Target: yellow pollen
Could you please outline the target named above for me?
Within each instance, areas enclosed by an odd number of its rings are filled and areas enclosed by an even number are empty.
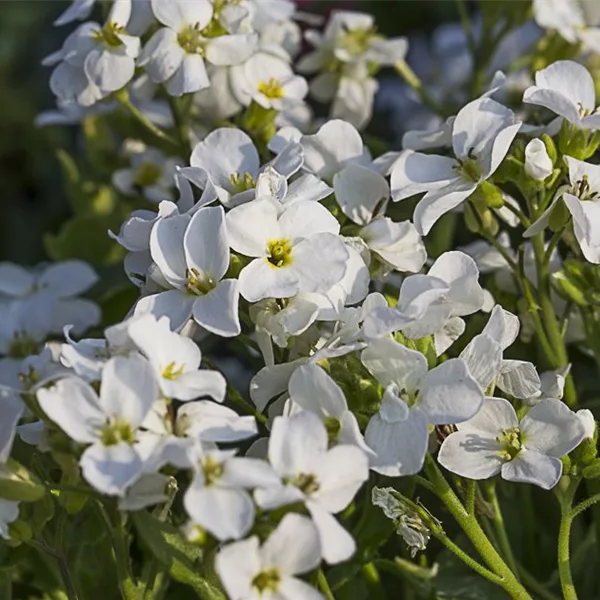
[[[169,380],[174,380],[181,376],[184,370],[184,365],[177,366],[175,362],[173,361],[166,366],[163,370],[161,374],[162,377]]]
[[[258,91],[266,97],[270,99],[279,99],[284,97],[284,91],[280,81],[274,78],[271,78],[267,81],[261,81],[258,85]]]
[[[278,268],[291,265],[292,260],[292,247],[289,240],[285,239],[281,239],[277,240],[272,240],[268,242],[268,252],[267,261],[274,267]]]

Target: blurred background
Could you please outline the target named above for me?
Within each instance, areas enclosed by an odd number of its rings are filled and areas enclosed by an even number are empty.
[[[52,26],[53,21],[67,6],[68,2],[53,0],[3,0],[0,21],[0,177],[2,210],[0,244],[0,259],[31,265],[46,259],[43,237],[45,233],[56,233],[71,213],[65,191],[65,183],[56,152],[62,148],[77,157],[77,127],[55,126],[36,127],[35,122],[36,115],[55,106],[48,84],[51,69],[41,66],[41,59],[58,49],[73,26],[58,28]],[[430,35],[439,25],[458,20],[455,2],[440,0],[370,0],[364,1],[336,0],[324,2],[305,0],[298,3],[301,10],[325,14],[336,8],[362,10],[375,14],[379,30],[387,36],[410,35],[412,48],[409,61],[418,68]],[[397,88],[391,85],[383,85],[378,102],[380,114],[369,127],[368,132],[393,142],[397,139],[393,124],[395,109],[410,110],[410,106],[402,105]]]

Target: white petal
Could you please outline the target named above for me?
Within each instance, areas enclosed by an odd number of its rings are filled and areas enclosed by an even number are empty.
[[[467,421],[457,424],[458,431],[472,432],[486,436],[491,436],[494,440],[503,430],[507,430],[518,426],[519,422],[515,411],[512,405],[507,400],[500,398],[486,397],[480,409],[476,415]]]
[[[522,483],[531,483],[547,490],[553,488],[558,482],[562,474],[563,465],[560,459],[546,456],[536,451],[523,449],[513,460],[504,464],[501,471],[503,479],[510,481]]]
[[[0,293],[12,296],[21,296],[29,293],[34,285],[34,277],[25,269],[12,263],[4,262],[0,264]]]
[[[198,297],[193,304],[193,317],[196,322],[209,331],[223,337],[232,337],[238,335],[241,330],[238,313],[239,293],[237,279],[224,279],[215,288],[208,293]]]
[[[544,142],[538,138],[533,138],[527,145],[525,149],[525,171],[529,177],[537,181],[542,181],[552,174],[553,166],[552,162],[549,156]]]
[[[43,271],[38,283],[55,298],[64,298],[77,295],[86,291],[90,288],[98,281],[98,277],[94,270],[86,263],[82,261],[72,260],[53,264]]]
[[[520,425],[526,448],[554,457],[559,458],[567,454],[581,442],[585,433],[581,421],[563,402],[555,399],[545,399],[535,405],[523,419]]]
[[[274,266],[265,258],[257,258],[243,269],[239,277],[239,290],[241,295],[250,302],[256,302],[265,298],[288,298],[297,294],[299,290],[298,277],[296,271],[288,266],[278,267]]]
[[[331,513],[337,513],[345,509],[350,503],[369,475],[369,470],[368,460],[364,452],[354,445],[339,445],[332,448],[323,456],[319,458],[314,472],[319,483],[319,489],[310,496],[312,501]]]
[[[334,188],[337,201],[345,215],[357,224],[364,225],[370,222],[376,208],[389,198],[390,191],[388,183],[383,176],[367,167],[357,164],[349,164],[334,176]]]
[[[234,488],[238,487],[249,488],[260,488],[279,487],[281,483],[280,479],[267,461],[258,458],[240,457],[235,457],[228,460],[224,465],[224,470],[218,484]]]
[[[391,194],[394,201],[398,201],[421,193],[444,187],[457,178],[456,161],[452,158],[409,151],[404,151],[393,166],[391,173]]]
[[[457,179],[444,187],[428,192],[418,203],[413,216],[414,223],[420,235],[427,235],[433,226],[439,219],[442,216],[458,206],[474,192],[477,186],[476,184],[461,179]]]
[[[281,476],[295,476],[301,473],[311,473],[308,469],[318,462],[319,458],[324,454],[327,448],[327,433],[325,427],[317,416],[310,412],[303,412],[291,417],[276,417],[273,423],[269,446],[269,459],[276,472]]]
[[[336,564],[347,560],[353,555],[356,550],[356,544],[353,538],[342,526],[333,515],[329,513],[316,503],[308,501],[307,506],[319,534],[320,550],[324,560],[330,564]]]
[[[460,476],[477,480],[490,478],[500,472],[504,461],[501,458],[501,447],[494,437],[485,433],[478,433],[474,431],[459,431],[449,435],[443,442],[437,457],[439,463],[448,470]]]
[[[225,35],[211,39],[206,50],[206,57],[208,61],[217,66],[228,66],[240,64],[250,57],[255,50],[258,40],[257,34],[247,34]]]
[[[197,402],[188,402],[178,410],[177,425],[182,433],[190,437],[196,437],[209,442],[233,442],[253,437],[258,433],[256,422],[252,416],[242,417],[228,407],[208,401],[199,401]]]
[[[541,387],[541,383],[539,375],[534,365],[528,361],[510,360],[503,360],[501,370],[497,383],[498,388],[511,396],[521,399],[530,398],[540,391]]]
[[[207,0],[196,0],[192,3],[187,0],[151,0],[152,8],[155,16],[160,22],[174,30],[179,31],[185,26],[198,24],[199,29],[203,29],[210,21],[213,15],[213,9],[211,3]]]
[[[216,571],[226,591],[230,598],[252,598],[254,593],[253,580],[261,569],[261,562],[259,556],[259,538],[254,536],[242,541],[226,545],[220,549],[216,556],[215,563]]]
[[[189,215],[174,215],[158,220],[153,226],[150,237],[150,249],[152,258],[157,265],[168,282],[175,287],[185,286],[187,265],[185,258],[183,241],[185,232],[190,220]]]
[[[92,387],[78,378],[65,378],[55,383],[52,387],[40,389],[37,393],[37,398],[41,408],[48,417],[59,426],[74,440],[81,443],[93,443],[98,439],[101,429],[107,424],[107,417],[100,407],[98,398]]]
[[[239,129],[228,127],[223,127],[212,132],[194,148],[190,161],[191,167],[199,167],[205,170],[213,183],[227,190],[232,191],[231,176],[236,174],[242,177],[247,173],[256,178],[260,164],[258,152],[249,136]]]
[[[117,356],[108,360],[104,368],[100,396],[100,403],[106,414],[123,420],[135,430],[140,425],[154,403],[158,398],[158,389],[153,371],[148,360],[135,353],[127,357]]]
[[[365,433],[365,442],[376,452],[376,457],[371,460],[371,469],[381,474],[391,477],[411,475],[418,473],[421,469],[426,455],[429,437],[428,422],[424,413],[417,409],[412,409],[407,419],[393,423],[389,423],[383,420],[379,414],[374,415],[368,423]]]
[[[258,200],[234,208],[227,214],[226,221],[230,245],[236,251],[247,256],[256,257],[265,256],[267,252],[267,244],[269,240],[276,240],[282,237],[278,220],[277,207],[269,200]]]
[[[340,224],[335,218],[323,205],[312,202],[300,202],[292,205],[283,212],[279,219],[279,225],[282,237],[291,239],[298,238],[307,238],[320,233],[330,233],[336,235],[340,232]]]
[[[496,305],[493,310],[487,323],[482,332],[488,335],[498,342],[503,350],[509,347],[516,339],[518,335],[520,327],[520,322],[517,316],[503,309],[500,305]]]
[[[242,490],[218,487],[214,485],[206,487],[198,484],[196,477],[184,495],[184,505],[192,520],[218,539],[224,541],[231,539],[239,539],[245,536],[251,528],[254,521],[255,510],[253,502],[248,493]]]
[[[278,568],[283,575],[303,574],[316,568],[321,560],[318,531],[309,518],[293,513],[286,514],[268,538],[260,549],[261,561],[264,568]]]
[[[298,366],[303,362],[294,361],[286,363],[265,366],[254,376],[250,384],[250,397],[259,410],[264,410],[270,400],[276,396],[287,391],[289,381],[292,374]]]
[[[210,83],[203,58],[199,55],[195,54],[186,54],[172,77],[167,82],[166,88],[168,93],[173,96],[181,96],[185,94],[197,92],[205,88],[209,87]]]
[[[135,63],[134,58],[123,54],[99,48],[91,51],[85,60],[84,69],[87,76],[97,87],[104,91],[110,92],[118,90],[125,86],[133,77],[135,70]]]
[[[318,590],[302,580],[291,577],[284,577],[280,582],[278,588],[278,594],[281,600],[323,600],[323,595]]]
[[[469,371],[474,378],[480,385],[482,390],[486,390],[499,374],[502,366],[502,349],[499,343],[487,334],[483,333],[474,337],[460,354],[460,358],[466,362]]]
[[[483,393],[479,385],[469,373],[466,363],[460,359],[450,359],[430,371],[423,380],[419,397],[419,408],[425,412],[431,424],[452,424],[464,421],[472,417],[480,408],[484,399]]]
[[[180,67],[185,56],[185,52],[177,42],[177,32],[171,29],[165,28],[160,28],[152,37],[144,47],[138,61],[138,65],[144,67],[146,72],[152,81],[156,83],[163,83],[173,76]]]
[[[222,207],[204,207],[197,211],[191,219],[185,233],[183,241],[186,259],[188,267],[197,269],[201,274],[210,276],[219,282],[225,274],[229,264],[229,247],[225,222],[225,214]]]
[[[152,315],[157,319],[164,317],[168,317],[171,328],[175,331],[179,331],[188,322],[192,315],[192,311],[196,296],[177,290],[170,290],[161,293],[143,297],[137,303],[135,309],[135,314],[139,315],[148,313]]]
[[[361,354],[361,361],[373,376],[383,385],[397,384],[400,388],[410,391],[418,389],[420,381],[427,372],[427,361],[421,353],[409,349],[393,340],[385,338],[373,341]]]
[[[126,490],[142,473],[143,464],[139,456],[133,447],[123,441],[115,445],[107,446],[97,443],[87,448],[81,457],[80,462],[82,473],[87,482],[103,494],[123,496]]]
[[[290,379],[289,386],[289,391],[291,399],[304,409],[326,416],[340,417],[347,409],[347,404],[343,391],[321,367],[313,364],[307,364],[297,368]]]

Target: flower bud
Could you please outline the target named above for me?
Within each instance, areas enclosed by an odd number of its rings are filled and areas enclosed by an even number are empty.
[[[553,170],[553,164],[548,152],[545,144],[541,139],[535,138],[528,143],[525,149],[525,171],[529,177],[537,181],[542,181],[551,175]]]

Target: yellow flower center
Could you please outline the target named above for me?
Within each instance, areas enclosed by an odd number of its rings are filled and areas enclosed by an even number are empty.
[[[112,423],[108,423],[102,430],[100,434],[100,438],[103,445],[108,446],[115,445],[122,441],[132,445],[135,440],[135,434],[129,423],[115,419]]]
[[[205,53],[205,48],[206,40],[200,27],[199,22],[195,24],[186,26],[179,32],[177,40],[180,47],[184,49],[187,54],[197,54],[203,56]]]
[[[205,478],[205,484],[209,485],[213,483],[219,479],[223,475],[224,471],[223,465],[214,460],[210,455],[200,466]]]
[[[280,81],[274,78],[271,78],[267,81],[261,81],[258,85],[258,91],[266,97],[271,100],[275,99],[279,99],[284,97],[284,91],[282,85]]]
[[[500,455],[503,460],[509,461],[514,459],[518,455],[522,448],[523,442],[521,431],[517,426],[509,429],[503,430],[501,435],[496,438],[496,441],[500,443],[502,447]]]
[[[337,40],[338,46],[344,49],[352,56],[359,56],[367,51],[371,43],[377,38],[375,27],[364,27],[347,31],[340,35]]]
[[[288,481],[293,485],[299,489],[305,494],[309,495],[315,493],[320,489],[320,485],[317,478],[315,474],[310,474],[300,473],[295,479]]]
[[[116,48],[124,44],[123,43],[119,35],[125,33],[125,28],[113,22],[110,22],[105,24],[103,28],[94,32],[93,37],[96,41],[104,44],[110,48]]]
[[[184,365],[177,366],[175,362],[173,361],[166,366],[163,370],[161,374],[162,377],[169,380],[174,380],[180,377],[184,370]]]
[[[256,181],[250,173],[246,172],[242,176],[238,173],[234,173],[230,175],[230,180],[234,187],[237,192],[240,193],[252,189],[254,189],[256,185]]]
[[[195,267],[187,270],[187,282],[186,287],[189,292],[195,295],[201,296],[206,294],[216,287],[217,283],[211,275],[200,273]]]
[[[252,586],[261,594],[266,591],[275,592],[277,591],[281,578],[279,572],[276,568],[273,568],[268,570],[260,572],[252,581]]]
[[[292,259],[292,247],[290,241],[286,239],[280,239],[278,240],[272,240],[268,242],[268,255],[267,259],[270,264],[275,267],[278,268],[291,265]]]

